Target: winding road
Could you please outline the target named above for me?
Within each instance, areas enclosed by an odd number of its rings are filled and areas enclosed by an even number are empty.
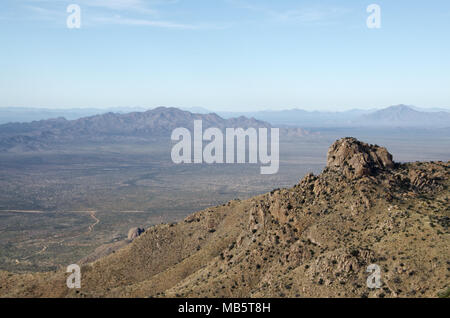
[[[63,240],[50,242],[43,246],[43,248],[39,251],[28,256],[21,258],[21,260],[26,260],[32,257],[43,253],[47,250],[50,245],[57,244],[61,244],[68,240],[77,238],[84,234],[88,235],[88,234],[92,233],[96,225],[100,223],[100,219],[98,219],[96,215],[97,211],[77,211],[77,213],[89,213],[91,218],[94,220],[94,224],[89,225],[88,230],[87,232],[78,234],[78,235],[62,239]],[[16,263],[20,263],[20,261],[16,259]],[[33,213],[38,213],[34,211],[33,211]],[[20,211],[24,213],[26,212]]]

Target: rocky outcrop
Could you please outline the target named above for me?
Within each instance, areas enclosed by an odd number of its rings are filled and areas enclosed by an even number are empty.
[[[378,170],[390,169],[394,167],[393,157],[384,147],[380,147],[376,145],[371,145],[361,142],[354,138],[344,138],[335,142],[329,149],[327,157],[327,167],[332,170],[337,170],[343,173],[347,177],[352,179],[375,174]]]
[[[144,233],[145,229],[137,227],[133,228],[131,228],[128,233],[128,240],[133,240],[138,237],[143,233]]]

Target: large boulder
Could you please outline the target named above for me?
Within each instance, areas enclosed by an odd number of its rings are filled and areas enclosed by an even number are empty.
[[[145,229],[137,227],[133,227],[135,228],[131,228],[128,232],[128,240],[133,240],[141,235],[145,230]]]
[[[392,156],[384,147],[380,147],[376,145],[371,145],[359,141],[355,138],[348,137],[336,141],[329,149],[327,157],[327,167],[332,170],[337,170],[342,172],[347,178],[356,178],[375,174],[381,170],[393,168],[394,164]]]

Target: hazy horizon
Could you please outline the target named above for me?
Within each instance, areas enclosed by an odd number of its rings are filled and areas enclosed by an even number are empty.
[[[346,2],[329,0],[318,2],[310,0],[300,2],[291,0],[278,1],[230,0],[207,1],[77,0],[81,13],[81,29],[69,29],[67,8],[74,1],[36,0],[5,0],[0,5],[0,35],[2,47],[9,48],[0,51],[0,106],[60,108],[101,108],[169,105],[180,108],[201,107],[217,111],[250,111],[270,109],[340,110],[378,108],[382,105],[424,105],[431,108],[448,108],[450,104],[450,72],[450,42],[444,41],[450,28],[450,2],[439,0],[428,3],[404,1],[376,1],[381,9],[381,29],[369,29],[367,23],[369,2],[355,0]]]
[[[25,106],[0,106],[0,109],[28,109],[48,111],[78,111],[88,110],[111,111],[141,111],[152,110],[160,107],[175,108],[192,112],[200,111],[206,111],[222,113],[243,113],[266,112],[279,112],[297,110],[301,110],[311,112],[336,112],[361,111],[365,111],[370,112],[398,106],[406,106],[421,111],[450,111],[450,107],[432,107],[401,104],[396,105],[383,105],[383,106],[367,108],[368,107],[346,108],[335,109],[325,108],[325,109],[306,107],[296,107],[264,108],[260,108],[256,107],[249,110],[233,110],[213,107],[208,107],[188,106],[186,107],[174,105],[140,106],[106,106],[102,107],[96,106],[86,106],[63,108],[65,107]]]

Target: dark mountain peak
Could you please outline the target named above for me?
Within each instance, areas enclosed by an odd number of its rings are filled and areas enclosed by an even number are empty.
[[[382,112],[395,112],[399,113],[414,112],[418,112],[410,106],[402,104],[398,104],[400,105],[394,105],[381,110],[379,111]]]
[[[176,113],[180,114],[191,113],[174,107],[170,107],[160,106],[159,107],[149,110],[145,113]]]
[[[336,141],[329,149],[327,157],[327,167],[331,169],[340,171],[349,178],[372,175],[380,170],[393,168],[394,164],[392,156],[387,150],[386,148],[375,145],[370,145],[366,143],[358,141],[356,138],[348,137]]]
[[[400,105],[393,106],[360,116],[357,120],[353,121],[359,125],[380,127],[378,126],[395,127],[416,127],[439,128],[450,127],[450,113],[446,112],[428,112],[415,110],[412,106]]]
[[[58,118],[49,119],[50,122],[65,122],[68,120],[64,117],[56,117]]]

